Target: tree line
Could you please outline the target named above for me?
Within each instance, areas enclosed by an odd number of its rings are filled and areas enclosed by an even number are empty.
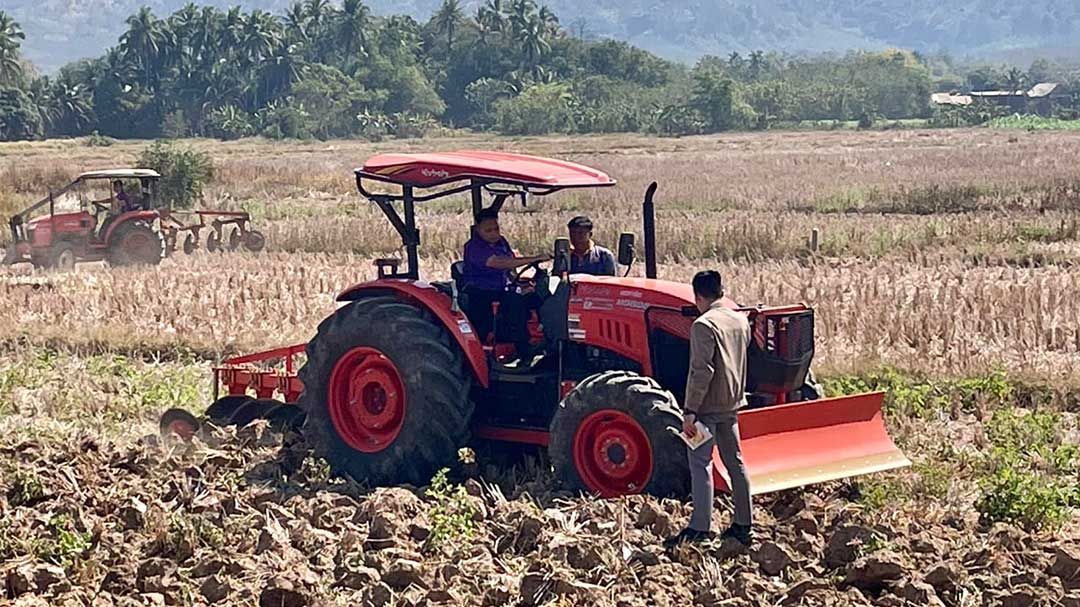
[[[589,41],[570,35],[550,9],[531,0],[489,0],[467,15],[458,0],[446,0],[425,24],[404,15],[374,16],[362,0],[301,0],[280,15],[190,4],[162,19],[145,7],[129,17],[117,44],[100,57],[68,64],[53,76],[40,76],[19,53],[24,31],[0,10],[0,140],[87,135],[93,133],[120,138],[208,136],[226,139],[257,135],[275,138],[389,137],[419,136],[450,126],[517,134],[608,132],[640,132],[676,135],[758,128],[799,121],[873,121],[933,117],[928,98],[933,90],[1009,77],[980,66],[964,75],[951,59],[897,50],[802,57],[760,52],[703,57],[693,67],[671,62],[617,40]]]

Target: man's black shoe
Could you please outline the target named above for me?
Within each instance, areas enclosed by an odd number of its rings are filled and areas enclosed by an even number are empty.
[[[730,538],[735,539],[744,545],[749,546],[753,539],[752,526],[735,524],[733,523],[730,527],[721,534],[721,540]]]
[[[691,543],[696,543],[712,539],[713,533],[706,531],[702,531],[686,528],[676,535],[664,541],[663,544],[666,548],[672,548],[679,544],[684,542]]]

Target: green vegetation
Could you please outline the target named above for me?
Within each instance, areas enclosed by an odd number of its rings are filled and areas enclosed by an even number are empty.
[[[202,200],[203,186],[213,177],[213,165],[210,156],[204,152],[179,148],[171,144],[156,142],[142,152],[136,162],[139,167],[154,169],[163,176],[158,184],[161,201],[175,208],[190,208],[198,200]]]
[[[118,44],[100,57],[66,65],[53,77],[38,77],[19,60],[24,34],[7,14],[0,16],[0,141],[97,134],[86,142],[93,146],[113,138],[175,138],[198,135],[229,139],[259,135],[271,138],[420,137],[446,127],[464,127],[520,135],[552,133],[635,132],[680,135],[814,123],[846,128],[900,128],[904,121],[934,119],[942,125],[980,123],[1001,115],[997,109],[934,116],[928,103],[931,91],[955,85],[1021,82],[1057,72],[1046,65],[1018,75],[979,67],[966,75],[951,59],[898,50],[801,57],[761,52],[702,57],[692,68],[665,60],[626,43],[609,40],[595,42],[571,35],[552,10],[531,0],[488,1],[468,15],[458,0],[445,0],[426,24],[404,15],[375,16],[361,0],[347,0],[339,7],[322,0],[299,0],[282,15],[190,4],[162,19],[145,6],[129,18]]]
[[[443,468],[435,474],[426,493],[427,497],[435,503],[429,511],[431,523],[431,533],[428,540],[430,546],[435,547],[459,540],[470,538],[474,531],[475,506],[471,503],[464,486],[450,483],[447,478],[448,469]]]
[[[1058,130],[1067,131],[1080,131],[1080,119],[1069,120],[1028,115],[1013,115],[993,119],[987,122],[986,126],[990,128],[1007,129],[1021,129],[1031,131]]]
[[[944,445],[940,453],[929,461],[916,463],[917,482],[912,483],[894,475],[859,482],[860,501],[870,508],[879,509],[914,495],[926,495],[939,500],[948,494],[950,485],[959,482],[958,471],[966,469],[979,493],[975,506],[987,522],[1008,521],[1030,528],[1055,528],[1069,519],[1073,508],[1080,507],[1080,447],[1069,439],[1070,432],[1075,431],[1075,417],[1071,422],[1059,411],[1038,409],[1052,404],[1055,399],[1041,386],[1029,386],[1011,379],[1003,372],[950,381],[934,381],[888,369],[858,377],[843,377],[826,380],[827,392],[832,394],[885,389],[887,414],[897,419],[916,418],[934,424],[958,405],[960,410],[977,415],[990,414],[981,424],[986,446],[976,455],[962,453],[963,446]],[[1037,408],[1032,410],[1020,407],[1020,403]]]

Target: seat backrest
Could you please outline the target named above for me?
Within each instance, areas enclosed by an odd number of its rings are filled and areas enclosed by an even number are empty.
[[[564,279],[559,281],[554,293],[545,300],[538,311],[539,320],[543,328],[545,338],[549,346],[554,346],[559,340],[569,340],[568,311],[570,295],[570,282]]]
[[[464,261],[457,261],[451,264],[451,279],[456,283],[458,283],[459,289],[463,280],[464,268]]]

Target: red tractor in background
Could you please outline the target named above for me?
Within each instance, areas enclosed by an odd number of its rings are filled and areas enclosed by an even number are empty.
[[[210,230],[205,247],[210,251],[243,247],[251,251],[261,251],[266,241],[260,232],[250,229],[248,213],[237,211],[175,211],[159,203],[158,190],[159,174],[151,169],[123,168],[91,171],[81,174],[71,183],[13,216],[9,222],[12,238],[3,261],[5,265],[28,262],[39,268],[72,269],[76,262],[104,261],[114,266],[157,264],[176,249],[181,234],[187,233],[181,245],[185,253],[192,253],[198,246],[200,230]],[[138,188],[125,187],[126,204],[110,189],[115,182],[128,186],[137,182]],[[47,205],[48,215],[32,216]],[[109,191],[102,199],[94,199],[96,188],[98,196]],[[231,234],[224,234],[227,226],[234,226]]]
[[[114,169],[87,172],[80,175],[70,184],[22,211],[10,219],[12,239],[4,259],[5,265],[28,261],[36,267],[72,269],[77,261],[94,261],[105,260],[112,265],[157,264],[165,254],[165,243],[157,222],[158,214],[153,205],[159,173],[148,169]],[[126,193],[133,201],[125,208],[121,207],[114,195],[95,201],[89,191],[95,184],[104,184],[103,191],[116,181],[138,182],[139,190]],[[37,217],[31,215],[47,205],[49,214]]]
[[[656,279],[654,184],[647,191],[644,207],[645,278],[569,275],[569,241],[557,239],[550,272],[535,264],[529,282],[544,300],[530,327],[544,354],[525,365],[504,363],[492,335],[478,335],[462,311],[461,261],[450,267],[450,282],[427,282],[420,279],[415,205],[441,197],[469,193],[474,214],[484,207],[486,193],[497,210],[511,197],[544,196],[564,189],[615,186],[609,175],[575,163],[493,151],[432,154],[386,154],[373,157],[355,173],[359,192],[377,205],[402,237],[406,260],[376,260],[378,279],[348,288],[337,297],[344,305],[321,323],[310,343],[227,360],[214,373],[215,399],[220,385],[229,391],[205,412],[211,422],[245,424],[262,415],[278,423],[303,424],[304,439],[337,471],[373,485],[427,482],[436,470],[453,462],[470,437],[546,447],[556,474],[567,487],[606,496],[643,492],[660,495],[684,494],[690,489],[685,449],[678,435],[689,359],[689,327],[697,315],[690,285]],[[814,352],[814,311],[804,305],[743,307],[726,298],[724,303],[747,314],[753,330],[748,381],[752,408],[739,413],[744,455],[754,494],[910,465],[889,438],[882,419],[882,392],[823,399],[806,380]],[[161,418],[163,431],[191,433],[199,422],[185,412],[172,409]],[[622,233],[619,242],[619,264],[633,264],[634,234]],[[723,467],[714,453],[717,488],[726,489]],[[392,193],[370,191],[365,181],[395,188]],[[299,353],[306,352],[306,363],[296,372]]]

